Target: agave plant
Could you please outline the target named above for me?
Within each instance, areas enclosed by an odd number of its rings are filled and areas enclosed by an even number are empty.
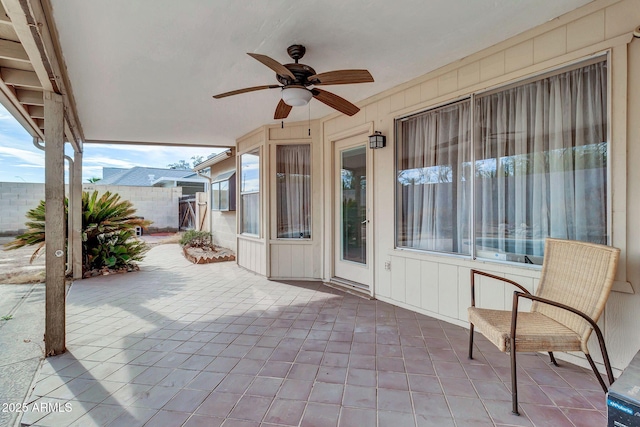
[[[112,268],[118,268],[125,267],[137,261],[142,260],[148,248],[145,243],[134,238],[136,226],[145,228],[152,223],[135,216],[135,210],[131,202],[124,200],[120,200],[120,196],[115,193],[106,192],[100,196],[96,190],[92,193],[83,192],[82,203],[82,225],[83,271],[105,267]],[[28,222],[24,223],[29,230],[5,245],[7,250],[20,248],[26,246],[37,246],[30,260],[32,261],[45,250],[45,201],[40,201],[39,205],[27,213]],[[67,202],[65,198],[65,219],[68,214]]]

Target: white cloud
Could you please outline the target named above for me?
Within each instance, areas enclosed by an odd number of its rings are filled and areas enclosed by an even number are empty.
[[[20,160],[29,164],[42,167],[44,164],[44,153],[29,151],[21,149],[3,146],[0,146],[0,156],[7,157],[12,157]]]

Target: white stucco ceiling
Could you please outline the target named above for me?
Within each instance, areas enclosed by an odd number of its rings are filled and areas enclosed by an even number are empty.
[[[297,0],[113,0],[107,1],[51,0],[54,17],[85,137],[89,141],[133,141],[178,144],[233,145],[235,138],[263,124],[274,122],[273,114],[280,95],[278,89],[249,93],[218,100],[211,95],[243,87],[276,83],[274,72],[248,56],[246,52],[265,54],[283,63],[292,62],[285,51],[293,43],[306,45],[307,53],[301,61],[320,72],[349,68],[366,68],[374,75],[375,83],[323,87],[355,103],[368,97],[492,45],[585,4],[591,0],[329,0],[319,1]],[[313,99],[310,109],[312,119],[334,111]],[[309,113],[307,106],[293,109],[287,121],[307,120]]]

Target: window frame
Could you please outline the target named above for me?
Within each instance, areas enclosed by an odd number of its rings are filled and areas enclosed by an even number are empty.
[[[232,171],[233,173],[229,176],[225,178],[213,180],[210,187],[211,189],[211,211],[223,212],[236,211],[236,172]],[[227,204],[226,208],[220,208],[222,199],[220,189],[220,185],[227,182],[228,186],[227,193],[228,191]],[[216,186],[218,189],[218,203],[217,207],[214,207],[214,189]],[[225,172],[217,176],[220,176],[229,172]]]
[[[303,241],[305,242],[312,241],[313,237],[313,164],[313,147],[311,143],[307,142],[295,142],[293,143],[280,143],[274,144],[272,161],[275,166],[273,175],[274,189],[273,201],[274,207],[272,211],[274,219],[273,222],[273,235],[276,240],[283,241]],[[309,224],[309,235],[306,237],[278,237],[278,209],[279,208],[278,197],[277,174],[278,174],[277,165],[277,161],[278,147],[299,146],[303,146],[304,145],[309,147],[309,182],[310,202],[309,211],[311,216]]]
[[[471,156],[471,162],[475,171],[476,153],[476,99],[480,96],[486,96],[512,88],[521,86],[553,76],[561,74],[593,64],[602,62],[606,63],[607,71],[606,94],[607,98],[606,113],[607,122],[606,141],[606,153],[607,159],[606,168],[606,221],[607,245],[611,246],[613,242],[612,206],[613,202],[612,186],[613,182],[612,159],[612,130],[613,126],[612,117],[612,85],[611,71],[612,63],[610,50],[592,55],[588,58],[582,58],[539,72],[530,74],[521,78],[490,87],[477,90],[451,100],[436,104],[416,112],[396,117],[394,121],[394,138],[396,142],[394,152],[394,246],[395,250],[446,257],[509,265],[510,266],[540,270],[543,265],[522,263],[517,261],[482,258],[477,257],[475,213],[477,201],[475,195],[476,187],[475,178],[471,183],[469,229],[472,237],[470,241],[470,254],[437,251],[399,245],[399,211],[400,195],[398,190],[397,179],[402,140],[401,123],[405,120],[426,113],[438,110],[465,100],[470,100]]]
[[[262,161],[260,148],[257,148],[240,154],[239,158],[240,176],[239,190],[240,206],[239,213],[240,211],[240,217],[238,223],[240,231],[239,234],[245,236],[257,238],[261,236],[262,227],[261,226],[262,217],[261,202],[262,178]],[[258,160],[257,162],[258,166],[258,182],[257,189],[252,189],[248,191],[243,191],[242,181],[243,179],[243,157],[246,155],[250,155],[257,156]],[[257,195],[258,201],[258,211],[256,229],[257,227],[257,233],[245,232],[244,227],[245,211],[243,203],[245,196],[250,196],[253,195]]]

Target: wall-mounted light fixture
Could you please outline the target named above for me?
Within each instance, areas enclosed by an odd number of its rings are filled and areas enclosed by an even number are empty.
[[[386,138],[381,132],[377,131],[375,131],[373,135],[368,136],[369,141],[369,145],[371,149],[375,149],[382,148],[386,146]]]

